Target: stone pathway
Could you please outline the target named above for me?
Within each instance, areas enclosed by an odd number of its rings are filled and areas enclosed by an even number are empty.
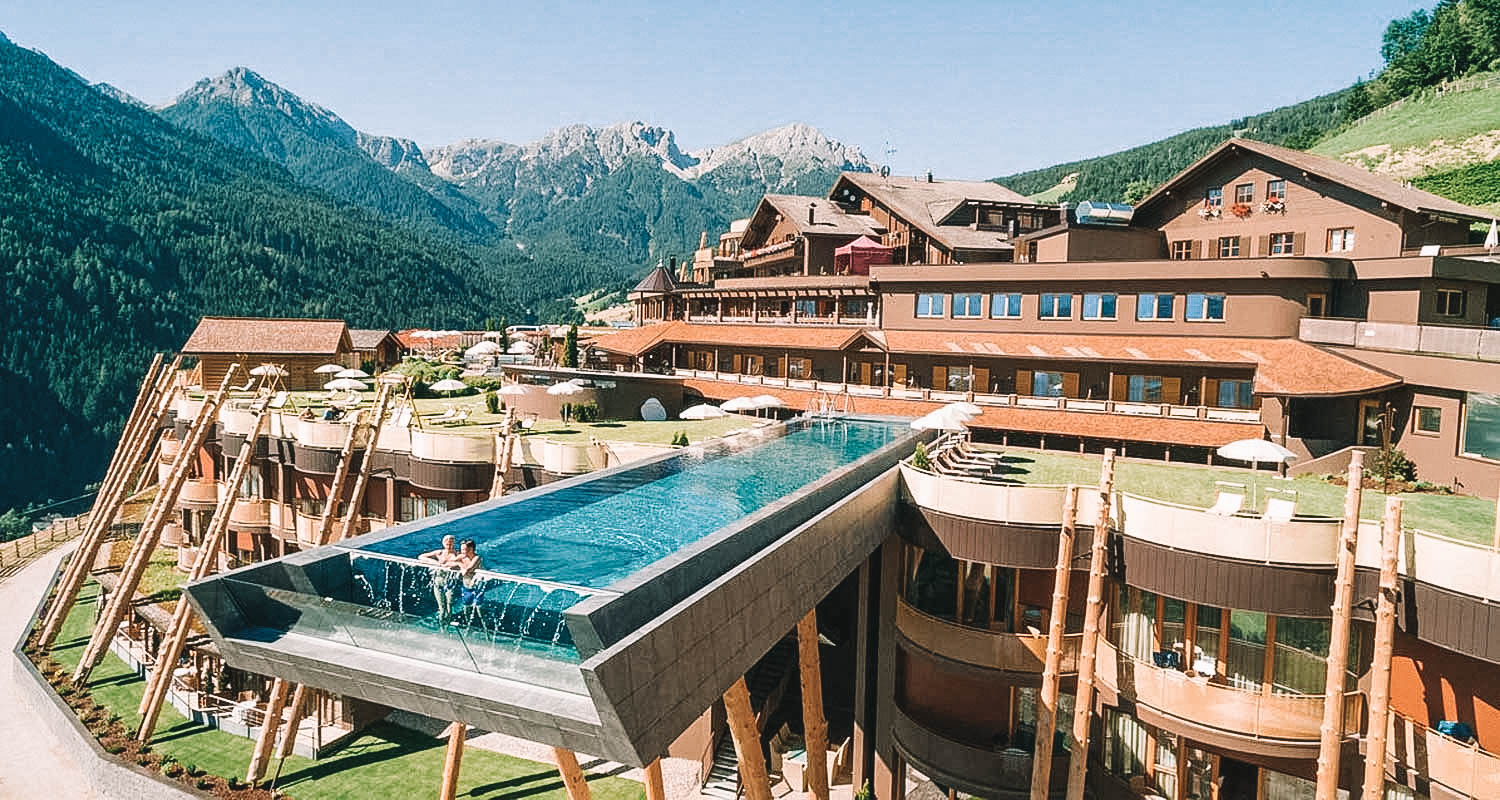
[[[17,673],[11,650],[21,636],[30,615],[52,575],[65,554],[74,548],[69,545],[52,551],[0,583],[0,637],[6,663],[0,671],[0,744],[0,797],[64,798],[88,800],[100,797],[85,780],[79,759],[89,757],[86,753],[75,752],[53,737],[46,727],[34,720],[16,682],[32,678]]]

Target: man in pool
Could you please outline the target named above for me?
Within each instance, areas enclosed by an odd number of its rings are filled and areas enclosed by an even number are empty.
[[[466,539],[462,541],[456,563],[461,582],[460,595],[460,613],[478,614],[480,601],[483,594],[483,586],[477,573],[483,566],[482,558],[477,554],[475,540]]]
[[[442,539],[440,548],[423,553],[418,557],[418,561],[430,563],[435,565],[432,575],[432,587],[437,604],[438,620],[445,621],[452,616],[452,602],[454,578],[460,569],[459,561],[460,555],[455,546],[455,537],[447,534]]]

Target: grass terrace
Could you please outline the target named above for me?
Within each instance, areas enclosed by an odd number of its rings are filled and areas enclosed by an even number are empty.
[[[1182,465],[1140,460],[1119,459],[1116,463],[1115,489],[1133,494],[1191,506],[1208,507],[1214,503],[1220,481],[1259,486],[1262,507],[1268,488],[1295,491],[1297,515],[1338,517],[1342,515],[1345,488],[1313,475],[1284,479],[1266,471],[1256,472],[1244,468],[1198,465]],[[1474,496],[1419,493],[1404,493],[1403,526],[1473,543],[1490,545],[1494,537],[1496,502]],[[1097,485],[1102,461],[1100,456],[1011,448],[1004,449],[1005,477],[1024,483]],[[1362,498],[1361,517],[1378,521],[1384,516],[1385,494],[1367,488]]]
[[[292,755],[282,764],[276,787],[296,800],[337,800],[346,798],[434,796],[442,773],[446,741],[380,722],[332,755],[316,761]],[[457,795],[464,798],[533,798],[537,800],[567,800],[561,778],[555,767],[470,747],[464,754]],[[155,752],[219,776],[243,776],[255,742],[191,722],[169,705],[163,709],[152,747]],[[116,714],[132,732],[140,723],[136,710],[144,690],[144,680],[111,652],[93,672],[88,688],[94,700]],[[52,657],[70,671],[75,667],[87,642],[99,598],[99,586],[90,580],[61,629]],[[590,774],[588,781],[594,797],[604,800],[636,800],[644,797],[643,785],[623,778]]]

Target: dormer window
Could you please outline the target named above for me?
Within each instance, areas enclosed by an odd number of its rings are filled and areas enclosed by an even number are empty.
[[[1286,197],[1286,183],[1284,179],[1273,179],[1267,181],[1267,202],[1284,202]]]
[[[1205,193],[1204,205],[1209,208],[1218,208],[1222,207],[1223,201],[1223,191],[1222,187],[1213,187],[1207,189]]]
[[[1253,202],[1254,186],[1251,182],[1235,185],[1235,203],[1248,205]]]

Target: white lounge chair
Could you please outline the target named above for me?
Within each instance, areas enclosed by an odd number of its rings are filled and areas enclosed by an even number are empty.
[[[1263,519],[1275,522],[1288,522],[1295,516],[1295,499],[1272,497],[1267,500],[1266,510],[1263,515]]]
[[[1224,482],[1216,482],[1218,491],[1215,502],[1206,512],[1224,516],[1232,516],[1240,512],[1244,506],[1245,494],[1245,486],[1241,484]]]

